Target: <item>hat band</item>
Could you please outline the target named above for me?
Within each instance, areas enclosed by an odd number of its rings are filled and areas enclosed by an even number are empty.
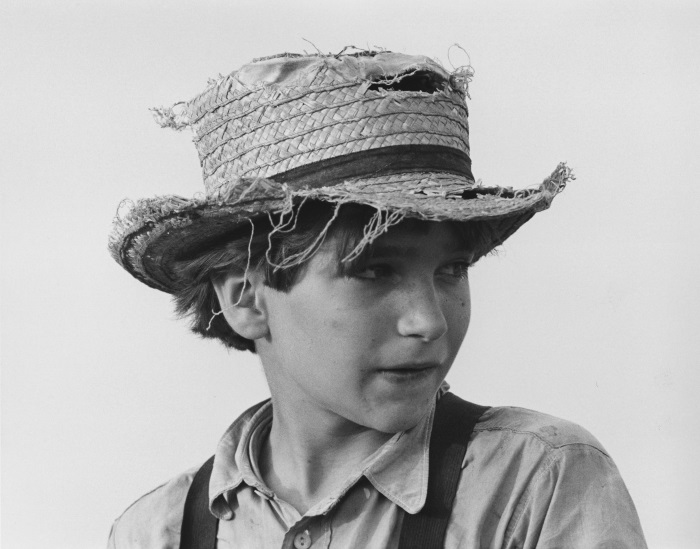
[[[474,180],[471,170],[471,160],[465,152],[453,148],[436,145],[397,145],[358,152],[318,161],[283,172],[270,177],[274,181],[286,184],[293,188],[313,188],[331,186],[350,180],[410,172],[447,172],[462,176],[472,181]]]

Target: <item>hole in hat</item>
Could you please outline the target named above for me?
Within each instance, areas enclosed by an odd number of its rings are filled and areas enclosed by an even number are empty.
[[[462,195],[462,199],[474,199],[481,195],[490,195],[497,196],[500,198],[514,198],[515,196],[514,192],[510,189],[498,187],[479,187],[479,188],[463,190]]]
[[[415,92],[421,92],[431,94],[444,89],[446,83],[446,79],[435,72],[422,70],[424,71],[412,71],[392,76],[386,76],[381,79],[376,81],[369,86],[369,90],[385,90]]]

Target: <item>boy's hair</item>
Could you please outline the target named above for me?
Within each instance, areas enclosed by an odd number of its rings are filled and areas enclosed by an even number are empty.
[[[219,339],[226,347],[255,352],[254,342],[237,334],[229,325],[223,315],[212,282],[232,271],[259,270],[266,285],[278,291],[287,292],[294,286],[308,262],[323,243],[333,241],[340,275],[348,275],[364,261],[371,249],[371,245],[365,246],[359,254],[354,253],[365,235],[366,225],[377,216],[377,210],[370,206],[351,203],[339,205],[322,201],[306,201],[291,212],[292,222],[286,221],[283,229],[279,229],[280,220],[265,216],[253,220],[210,244],[207,248],[190,257],[180,257],[175,266],[178,275],[188,282],[173,294],[177,314],[182,317],[191,316],[191,330],[203,337]],[[465,222],[449,222],[466,249],[473,252],[475,261],[491,250],[493,239],[492,227],[486,220]],[[407,218],[399,223],[411,225],[412,230],[420,230],[427,223],[417,219]],[[354,258],[343,261],[351,252]]]

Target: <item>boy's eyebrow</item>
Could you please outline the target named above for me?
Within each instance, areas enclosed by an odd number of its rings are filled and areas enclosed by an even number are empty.
[[[411,257],[417,255],[418,251],[416,247],[408,246],[386,245],[380,245],[378,246],[373,246],[370,248],[368,256],[372,258],[383,257],[407,256]]]
[[[369,251],[368,258],[378,259],[379,258],[406,257],[414,257],[418,255],[418,248],[413,246],[385,245],[380,245],[376,246],[372,246]],[[462,243],[458,243],[454,246],[444,247],[444,253],[454,253],[463,251],[467,251],[465,247]]]

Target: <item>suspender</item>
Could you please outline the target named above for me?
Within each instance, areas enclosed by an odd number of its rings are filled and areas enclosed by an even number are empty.
[[[214,456],[211,456],[197,472],[189,489],[185,503],[181,532],[180,549],[216,549],[216,542],[218,526],[218,521],[209,509],[209,482],[213,466]]]
[[[468,442],[479,418],[489,408],[467,402],[450,393],[446,393],[438,400],[429,449],[430,465],[426,503],[421,511],[413,515],[405,513],[399,543],[399,549],[438,549],[442,547],[445,533],[448,524]],[[181,533],[180,549],[216,549],[218,521],[209,510],[209,482],[214,458],[212,456],[200,469],[195,476],[186,498]]]

